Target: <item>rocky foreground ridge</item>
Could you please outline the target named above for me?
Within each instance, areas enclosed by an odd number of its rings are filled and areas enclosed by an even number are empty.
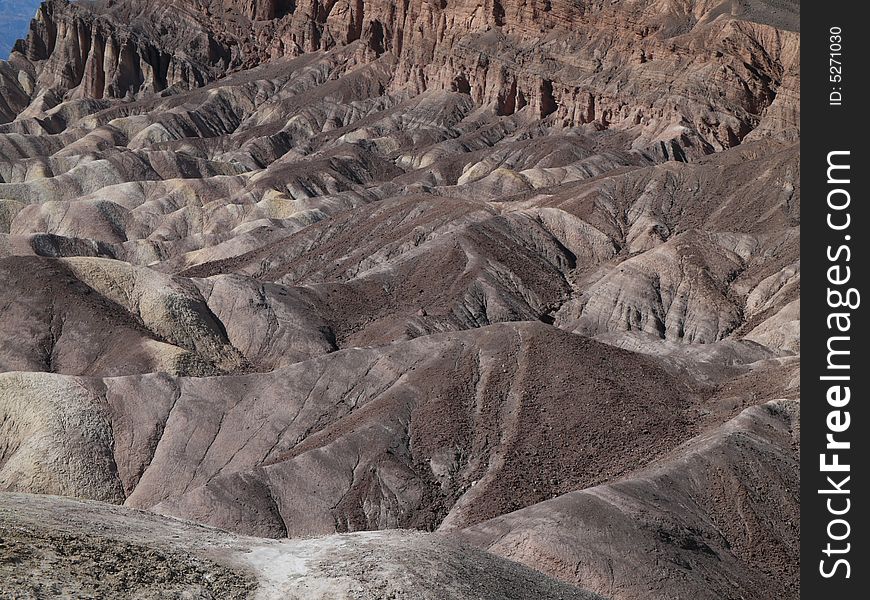
[[[0,490],[0,565],[25,565],[1,577],[11,594],[101,596],[137,589],[138,597],[461,598],[797,598],[799,386],[799,24],[797,2],[765,0],[629,1],[195,1],[48,1],[0,72]],[[104,553],[148,555],[162,566],[146,573],[80,567]]]

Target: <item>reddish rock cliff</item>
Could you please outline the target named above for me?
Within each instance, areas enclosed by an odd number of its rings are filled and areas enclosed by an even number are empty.
[[[544,118],[569,126],[593,123],[595,127],[633,131],[636,148],[681,160],[738,145],[749,133],[795,140],[798,130],[799,34],[789,30],[789,21],[764,24],[738,3],[701,0],[680,4],[646,0],[616,3],[531,0],[521,2],[450,0],[407,0],[400,3],[357,0],[305,1],[174,0],[157,8],[138,2],[99,2],[70,4],[65,0],[51,0],[41,7],[26,40],[18,44],[12,63],[38,80],[36,88],[70,90],[74,97],[111,98],[197,86],[233,70],[276,58],[356,44],[353,64],[388,61],[393,73],[388,90],[413,95],[436,88],[468,93],[475,102],[505,116],[524,109],[530,118]]]

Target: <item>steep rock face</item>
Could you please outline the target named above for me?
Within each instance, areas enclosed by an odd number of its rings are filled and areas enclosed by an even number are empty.
[[[383,52],[374,52],[362,38],[341,43],[321,34],[319,50],[248,70],[227,73],[254,60],[239,46],[238,62],[220,66],[221,80],[165,95],[141,93],[139,100],[79,97],[85,79],[65,97],[63,86],[38,91],[27,108],[3,128],[0,143],[3,250],[7,254],[106,256],[164,272],[200,278],[225,272],[294,289],[293,294],[319,306],[316,317],[307,307],[290,313],[311,315],[329,334],[308,338],[312,345],[291,360],[337,345],[374,344],[511,320],[539,319],[588,335],[640,331],[673,341],[716,342],[727,337],[753,336],[776,348],[792,352],[797,346],[793,326],[787,336],[771,336],[777,320],[790,323],[800,271],[793,270],[797,252],[798,148],[786,131],[794,96],[765,100],[749,111],[757,117],[751,140],[709,157],[682,155],[693,163],[654,164],[671,155],[645,143],[645,124],[563,121],[536,109],[521,81],[511,82],[510,94],[489,101],[469,78],[399,91],[404,63],[439,69],[438,53],[457,61],[468,48],[482,48],[515,71],[524,67],[539,73],[557,64],[536,54],[553,44],[579,44],[566,53],[582,77],[585,54],[606,38],[612,69],[587,73],[590,87],[604,74],[661,96],[659,83],[634,70],[740,57],[756,80],[751,84],[735,71],[722,80],[664,72],[659,79],[694,90],[735,117],[745,113],[753,90],[775,80],[763,73],[794,71],[796,34],[758,8],[702,3],[677,8],[633,1],[619,6],[552,2],[548,10],[535,4],[485,6],[462,24],[430,39],[431,57],[417,55],[426,44],[384,34]],[[308,13],[322,34],[330,30],[326,20],[341,4],[169,3],[146,22],[134,3],[93,14],[99,5],[48,3],[34,22],[34,34],[3,72],[13,76],[18,65],[53,78],[64,48],[85,48],[69,32],[129,17],[119,31],[141,41],[183,39],[211,28],[226,39],[264,24],[290,28]],[[382,15],[385,33],[428,10],[441,19],[457,8],[410,2],[388,20],[377,2],[350,7],[363,25]],[[646,44],[675,44],[680,60],[629,60],[632,49]],[[691,44],[726,34],[729,50],[712,57]],[[63,19],[64,43],[42,48]],[[165,35],[160,30],[171,9],[178,11],[177,26]],[[739,101],[729,98],[728,87],[739,84],[750,95]],[[644,22],[637,36],[615,35]],[[575,40],[566,23],[590,35]],[[779,116],[762,127],[768,108]],[[226,321],[220,325],[235,332],[245,327]],[[751,207],[740,206],[744,197],[759,198]],[[558,95],[553,79],[544,96]],[[262,365],[276,366],[275,350]],[[23,68],[15,77],[34,83]]]
[[[636,130],[638,147],[653,148],[665,158],[682,158],[734,146],[763,120],[768,134],[794,137],[798,121],[784,116],[783,100],[767,114],[785,77],[793,83],[799,68],[797,35],[763,24],[770,19],[743,20],[740,15],[753,16],[752,11],[743,11],[737,2],[695,2],[685,5],[646,1],[625,3],[541,1],[521,2],[432,2],[416,0],[398,5],[376,2],[314,2],[310,13],[300,9],[275,24],[273,55],[284,55],[363,40],[365,60],[385,53],[397,57],[397,66],[391,87],[419,93],[428,89],[450,89],[470,94],[478,104],[492,105],[499,114],[511,114],[524,108],[532,115],[574,125],[593,122],[598,126]],[[659,83],[669,82],[664,94]]]
[[[180,87],[185,89],[202,85],[225,71],[233,62],[233,51],[197,22],[194,12],[183,10],[184,5],[163,7],[149,12],[145,3],[126,7],[109,2],[102,6],[86,3],[70,3],[64,0],[48,0],[38,9],[26,38],[15,45],[11,62],[19,67],[24,91],[58,89],[62,93],[73,89],[73,97],[98,99],[117,98]]]
[[[489,0],[483,3],[411,1],[402,3],[340,1],[297,3],[271,0],[266,2],[198,2],[179,0],[153,12],[137,2],[106,6],[99,13],[59,0],[51,0],[40,9],[26,42],[15,47],[28,62],[21,70],[38,79],[37,88],[75,89],[76,96],[90,98],[114,97],[202,84],[241,66],[354,43],[354,63],[366,63],[384,58],[395,62],[388,89],[414,94],[434,89],[459,91],[503,116],[517,112],[567,125],[594,123],[596,127],[633,131],[634,146],[667,159],[683,160],[734,146],[755,129],[758,134],[794,140],[799,124],[794,92],[799,86],[798,34],[765,23],[783,24],[767,12],[747,10],[741,3],[701,1],[679,6],[646,0],[623,3],[533,1],[520,4]]]
[[[481,546],[615,598],[730,597],[764,600],[796,591],[795,455],[797,416],[790,402],[762,403],[799,396],[799,39],[794,2],[755,0],[626,1],[308,1],[191,0],[66,2],[51,0],[0,74],[0,335],[0,489],[82,496],[177,515],[256,535],[280,537],[399,527],[442,528],[439,541],[469,535]],[[379,532],[365,535],[359,553],[343,538],[259,545],[265,563],[283,555],[296,583],[263,579],[276,596],[320,584],[324,595],[427,584],[426,572],[449,571],[435,597],[511,597],[503,582],[529,586],[534,597],[586,595],[479,551]],[[41,559],[26,563],[40,577],[49,562],[94,587],[90,572],[53,554],[54,537],[44,532],[27,539]],[[360,579],[334,575],[351,557],[361,560]],[[371,553],[393,562],[403,549],[422,560],[376,566]],[[91,507],[97,514],[126,522],[121,510]],[[299,568],[303,551],[323,559]],[[490,567],[504,582],[481,578]]]

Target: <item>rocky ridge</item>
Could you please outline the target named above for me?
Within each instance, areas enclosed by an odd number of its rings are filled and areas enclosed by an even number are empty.
[[[135,532],[133,544],[180,567],[158,582],[129,575],[143,593],[214,594],[213,583],[240,597],[318,589],[360,598],[424,592],[412,556],[446,575],[439,589],[509,598],[517,580],[546,597],[771,597],[797,598],[797,464],[800,274],[799,30],[796,3],[747,0],[668,2],[491,1],[323,2],[166,0],[159,3],[48,0],[0,74],[0,490],[69,496],[151,512],[45,497],[41,514],[72,511],[86,535],[57,539],[17,509],[27,496],[4,495],[4,544],[30,562],[14,593],[33,593],[44,561],[58,565],[58,589],[94,595],[97,584],[61,557],[67,545],[80,554],[135,551],[100,533],[92,521],[110,517]],[[165,541],[192,526],[169,517],[190,519],[259,539],[245,542],[282,555],[324,554],[317,573],[276,585],[264,567]],[[388,552],[392,571],[372,579],[339,566],[369,561]],[[366,533],[301,541],[303,537],[410,528],[431,533]],[[497,574],[476,588],[472,581],[488,568]],[[141,519],[160,524],[159,543]]]

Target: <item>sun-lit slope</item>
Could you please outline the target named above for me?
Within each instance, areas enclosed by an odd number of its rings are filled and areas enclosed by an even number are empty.
[[[252,567],[264,593],[414,597],[467,598],[588,597],[576,582],[609,598],[679,597],[767,599],[796,590],[796,440],[800,358],[799,20],[796,2],[776,0],[433,2],[235,0],[47,1],[0,75],[0,489],[87,498],[191,519],[249,535],[276,538],[402,528],[442,531],[437,535],[382,533],[281,543],[259,540],[263,561],[235,563],[168,544],[180,568],[158,569],[159,579],[130,579],[146,597],[159,591],[246,597]],[[122,582],[61,559],[63,536],[85,553],[141,551],[95,530],[85,513],[130,522],[152,557],[144,519],[168,536],[177,522],[115,508],[51,499],[38,510],[70,510],[86,533],[57,536],[32,524],[11,551],[29,553],[26,586],[49,574],[73,594],[110,595]],[[273,551],[298,578],[276,583],[267,563]],[[457,542],[460,537],[538,570],[538,574]]]
[[[471,600],[483,597],[510,600],[523,600],[531,596],[545,600],[603,600],[600,596],[550,578],[531,569],[442,536],[404,531],[356,533],[303,540],[280,541],[235,535],[192,523],[110,505],[51,496],[0,493],[0,526],[4,533],[0,545],[2,592],[17,595],[65,594],[79,598],[104,598],[134,595],[144,599],[178,597],[197,599],[324,600],[341,597],[374,600],[390,597],[430,600]]]

